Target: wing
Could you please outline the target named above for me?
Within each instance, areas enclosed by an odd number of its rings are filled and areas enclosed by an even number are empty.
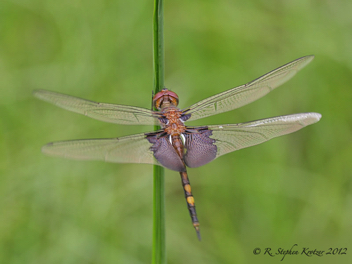
[[[137,107],[122,105],[109,104],[105,103],[100,103],[79,98],[67,95],[49,91],[43,90],[36,90],[32,93],[38,98],[53,104],[70,111],[85,115],[92,118],[102,121],[119,124],[134,125],[154,125],[158,124],[157,116],[155,115],[153,111],[146,109]]]
[[[102,160],[107,162],[122,163],[139,163],[156,164],[160,165],[154,157],[153,152],[149,149],[152,145],[146,138],[146,134],[138,134],[119,138],[103,139],[90,139],[84,140],[62,141],[50,143],[42,147],[42,152],[49,155],[62,157],[71,159],[84,160]]]
[[[201,166],[208,163],[213,160],[217,157],[217,146],[213,143],[217,141],[211,138],[212,131],[207,129],[199,129],[199,131],[195,133],[187,133],[183,134],[185,138],[185,148],[186,152],[184,156],[184,160],[187,166],[192,168]]]
[[[161,165],[171,170],[178,171],[178,172],[185,171],[185,166],[183,162],[177,153],[169,140],[167,136],[160,137],[152,132],[153,133],[148,133],[148,135],[147,140],[154,145],[149,149],[153,152],[154,156],[158,161]]]
[[[269,118],[245,123],[236,124],[208,126],[208,129],[212,131],[212,136],[209,137],[215,139],[215,144],[217,147],[217,151],[216,158],[230,152],[262,143],[276,137],[294,132],[308,125],[310,125],[319,121],[322,116],[318,113],[302,113],[290,115]]]
[[[301,58],[297,59],[274,70],[244,85],[239,86],[226,91],[203,100],[191,106],[183,112],[187,114],[191,114],[189,121],[198,119],[235,109],[245,105],[258,99],[265,95],[291,78],[301,69],[313,60],[314,56],[306,56]]]

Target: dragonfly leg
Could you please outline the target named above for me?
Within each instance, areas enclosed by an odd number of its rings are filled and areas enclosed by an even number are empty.
[[[200,232],[199,227],[199,222],[197,216],[194,200],[191,190],[191,188],[188,176],[186,171],[184,172],[180,172],[182,184],[184,191],[187,204],[189,212],[191,217],[192,223],[195,229],[199,240],[201,240]]]

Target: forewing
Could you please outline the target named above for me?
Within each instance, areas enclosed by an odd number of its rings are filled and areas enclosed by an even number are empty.
[[[150,110],[142,108],[124,105],[119,105],[104,103],[100,103],[79,98],[67,95],[45,90],[36,90],[32,93],[38,98],[70,111],[85,115],[92,118],[102,121],[119,124],[132,125],[154,125],[159,124],[153,112]]]
[[[245,105],[258,99],[265,95],[291,78],[301,69],[313,60],[314,56],[306,56],[301,58],[297,59],[274,70],[244,85],[239,86],[226,91],[203,100],[191,106],[185,110],[185,114],[191,114],[189,121],[198,119],[235,109]]]
[[[244,123],[236,124],[220,125],[208,126],[208,129],[212,131],[212,135],[211,138],[215,139],[215,144],[217,147],[217,153],[216,157],[244,148],[262,143],[276,137],[294,132],[308,125],[310,125],[319,121],[321,117],[321,115],[317,113],[302,113],[290,115],[281,116],[265,119]]]
[[[154,157],[153,152],[149,149],[152,145],[146,138],[146,134],[138,134],[119,138],[103,139],[97,139],[77,140],[53,142],[46,145],[42,148],[43,153],[54,156],[57,156],[71,159],[84,160],[102,160],[107,162],[122,163],[139,163],[156,164],[160,165]]]

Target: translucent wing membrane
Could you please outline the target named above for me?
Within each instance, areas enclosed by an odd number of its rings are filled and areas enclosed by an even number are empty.
[[[313,60],[314,56],[307,56],[297,59],[274,70],[244,85],[236,87],[203,100],[189,107],[184,113],[191,114],[189,121],[198,119],[235,109],[254,101],[260,98],[268,93],[291,78],[301,69]]]
[[[158,124],[158,120],[155,117],[154,113],[150,110],[142,108],[124,105],[119,105],[95,102],[67,95],[49,91],[43,90],[36,90],[32,93],[38,98],[53,104],[70,111],[85,115],[92,118],[102,121],[119,124],[134,125],[154,125]]]
[[[67,158],[81,160],[102,160],[107,162],[124,163],[139,163],[156,164],[160,165],[153,156],[153,152],[149,149],[152,145],[146,138],[145,134],[138,134],[119,138],[105,139],[92,139],[82,140],[62,141],[50,143],[42,147],[42,150],[45,154]]]
[[[208,129],[212,131],[212,136],[209,137],[215,139],[215,144],[217,147],[217,153],[216,158],[230,152],[262,143],[276,137],[294,132],[306,126],[310,125],[319,121],[321,117],[321,115],[317,113],[301,113],[291,115],[281,116],[243,123],[238,124],[218,125],[208,126]]]

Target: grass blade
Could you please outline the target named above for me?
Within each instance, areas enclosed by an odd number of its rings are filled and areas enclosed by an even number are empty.
[[[153,241],[152,264],[162,264],[166,263],[165,234],[165,201],[164,178],[164,168],[156,165],[154,165],[153,170]],[[153,30],[153,54],[154,76],[154,92],[155,94],[164,88],[164,58],[163,35],[163,0],[154,0]],[[154,130],[160,129],[157,125]]]

